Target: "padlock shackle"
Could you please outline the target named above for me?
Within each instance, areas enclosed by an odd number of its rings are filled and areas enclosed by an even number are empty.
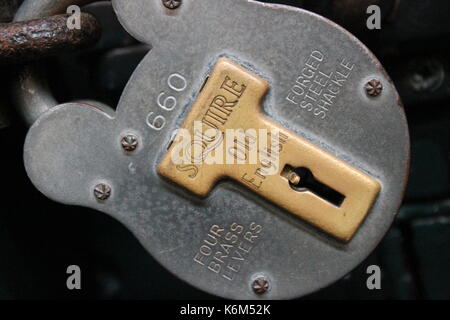
[[[38,65],[34,64],[24,65],[17,78],[13,84],[13,95],[16,107],[26,123],[31,126],[37,119],[42,114],[58,104],[58,103],[51,92],[46,79]],[[66,12],[68,6],[73,5],[84,5],[95,1],[93,0],[25,0],[18,10],[13,21],[23,21],[35,19]]]

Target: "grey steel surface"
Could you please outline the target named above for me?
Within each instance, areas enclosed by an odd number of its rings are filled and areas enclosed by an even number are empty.
[[[50,92],[48,85],[37,65],[25,65],[21,71],[18,78],[13,85],[13,91],[15,104],[20,113],[27,124],[31,125],[40,115],[58,104],[58,103]],[[14,21],[25,21],[44,17],[56,14],[65,13],[68,6],[75,4],[80,6],[95,0],[25,0],[19,8],[14,18]]]
[[[121,22],[130,33],[141,41],[152,44],[153,49],[143,60],[128,83],[115,114],[75,103],[59,105],[40,116],[28,133],[24,150],[25,165],[29,176],[37,188],[51,199],[67,204],[93,208],[111,215],[128,227],[155,258],[178,277],[205,291],[224,297],[240,299],[269,299],[294,298],[326,286],[348,273],[372,251],[388,229],[401,202],[406,182],[409,159],[409,141],[407,124],[396,90],[375,57],[355,38],[333,23],[312,13],[284,6],[262,4],[245,0],[186,0],[176,12],[170,12],[157,0],[112,1]],[[188,111],[211,68],[219,56],[229,56],[270,80],[271,88],[264,102],[264,113],[285,126],[378,179],[382,185],[382,190],[373,208],[352,240],[347,244],[343,244],[319,232],[313,227],[263,200],[252,192],[234,183],[223,181],[206,200],[201,200],[160,178],[156,172],[156,167],[166,148],[172,134]],[[310,55],[315,50],[322,52],[325,58],[319,70],[336,73],[343,58],[354,65],[354,69],[324,119],[288,102],[286,98]],[[222,258],[238,269],[231,281],[193,260],[206,240],[211,242],[211,230],[229,229],[233,223],[244,226],[248,233],[250,226],[261,226],[249,253],[239,252],[244,259]],[[123,151],[120,140],[124,134],[132,134],[139,138],[139,148],[130,155]],[[364,84],[375,77],[383,82],[383,93],[374,99],[366,95]],[[252,283],[256,276],[265,276],[270,282],[270,290],[261,296],[254,293]],[[93,195],[93,188],[100,183],[111,185],[111,197],[100,203]],[[171,112],[158,106],[158,97],[163,93],[178,100]],[[149,126],[156,115],[164,117],[166,125],[158,131]],[[242,234],[229,253],[236,257],[237,245],[246,241]]]

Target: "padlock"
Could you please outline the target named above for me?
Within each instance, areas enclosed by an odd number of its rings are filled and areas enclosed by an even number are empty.
[[[264,4],[248,0],[186,0],[172,9],[159,0],[112,1],[122,25],[136,38],[153,47],[137,68],[126,87],[115,112],[75,103],[62,104],[47,111],[32,125],[26,139],[24,154],[26,170],[34,185],[49,198],[67,204],[93,208],[110,215],[128,227],[152,256],[175,275],[196,287],[219,296],[236,299],[278,299],[299,297],[323,287],[346,275],[372,251],[391,225],[401,201],[407,178],[409,159],[409,139],[406,119],[396,90],[380,63],[358,40],[333,22],[310,12],[286,6]]]

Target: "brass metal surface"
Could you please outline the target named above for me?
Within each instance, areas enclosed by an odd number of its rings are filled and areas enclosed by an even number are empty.
[[[159,174],[201,197],[206,197],[219,179],[230,178],[239,182],[268,200],[337,238],[344,241],[351,239],[372,206],[381,188],[380,183],[370,176],[269,119],[260,112],[262,101],[269,88],[268,81],[227,58],[220,58],[193,105],[182,126],[192,137],[192,142],[200,138],[200,153],[193,151],[194,147],[188,148],[190,157],[184,163],[174,163],[174,155],[184,155],[182,147],[184,138],[179,132],[168,149],[158,167]],[[306,188],[297,188],[293,185],[301,182],[302,178],[292,170],[296,168],[306,168],[311,171],[315,179],[343,196],[343,202],[334,204]],[[241,130],[246,132],[243,140],[230,145],[226,143],[228,129]],[[212,163],[205,160],[209,157],[213,158],[222,152],[224,163]],[[261,147],[261,129],[267,130],[267,134],[263,137],[267,142],[266,147]],[[250,158],[255,147],[258,155],[256,161],[252,162]],[[229,155],[235,163],[226,163]]]

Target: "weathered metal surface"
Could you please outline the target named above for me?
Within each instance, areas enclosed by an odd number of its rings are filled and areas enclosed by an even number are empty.
[[[67,26],[69,15],[59,15],[22,22],[17,22],[9,23],[0,27],[0,63],[21,62],[28,62],[45,57],[88,47],[94,43],[99,39],[101,32],[100,26],[94,16],[83,12],[80,17],[81,21],[80,29],[69,29]]]
[[[362,261],[376,246],[390,226],[401,202],[409,163],[409,139],[406,119],[395,88],[378,61],[358,40],[330,21],[302,10],[241,0],[187,0],[172,14],[160,1],[135,0],[131,1],[113,1],[119,19],[132,35],[144,42],[153,45],[153,49],[141,63],[128,83],[115,114],[77,104],[60,105],[42,114],[31,128],[26,140],[24,153],[26,169],[35,186],[49,198],[67,204],[90,207],[111,215],[128,227],[152,255],[169,270],[192,285],[214,294],[232,298],[255,299],[290,298],[306,294],[323,287],[342,277]],[[375,177],[383,185],[380,195],[355,236],[347,245],[338,242],[230,181],[221,182],[207,199],[202,200],[161,179],[155,170],[171,139],[173,132],[183,120],[217,59],[224,56],[237,61],[269,81],[271,88],[263,103],[263,108],[268,117],[313,143]],[[343,63],[353,65],[352,72],[344,79],[333,79],[340,82],[339,90],[325,114],[304,108],[286,99],[310,61],[312,52],[320,52],[321,61],[315,72],[337,77]],[[140,137],[140,147],[133,153],[125,153],[119,141],[125,133]],[[370,79],[379,79],[383,84],[383,93],[376,97],[368,96],[364,86]],[[107,201],[99,202],[91,191],[100,183],[107,184],[113,191]],[[258,295],[252,284],[256,277],[264,277],[271,285],[264,295]],[[163,105],[164,100],[157,101],[162,93],[176,100],[175,106]],[[225,253],[221,244],[230,245]]]
[[[376,199],[381,187],[378,181],[365,172],[361,171],[290,131],[281,125],[262,115],[260,103],[270,89],[269,82],[228,58],[221,58],[214,66],[205,85],[194,102],[178,134],[168,148],[158,167],[158,173],[162,176],[200,197],[206,197],[213,191],[218,181],[229,178],[290,213],[342,241],[349,241],[355,233]],[[286,177],[296,169],[304,178],[305,182],[304,186],[291,186]],[[228,142],[237,131],[243,132],[247,139],[235,136],[242,143],[239,147]],[[203,148],[186,147],[184,138],[188,132],[192,138],[191,143],[201,143]],[[307,168],[313,181],[320,182],[320,188],[314,188],[314,183],[307,184],[307,175],[300,168]],[[270,146],[262,146],[260,140],[270,141]],[[328,192],[323,192],[324,186],[328,191],[332,190],[336,196],[330,196]],[[229,164],[238,160],[242,163]],[[216,153],[215,157],[211,156],[212,151]],[[197,137],[203,133],[206,137]]]
[[[51,93],[46,80],[39,66],[33,65],[25,65],[23,69],[18,71],[19,75],[12,85],[13,97],[16,107],[26,123],[30,125],[42,114],[58,104]],[[61,0],[57,1],[53,0],[25,0],[20,7],[15,16],[13,21],[26,21],[64,13],[70,5],[83,5],[94,1],[92,0]]]

